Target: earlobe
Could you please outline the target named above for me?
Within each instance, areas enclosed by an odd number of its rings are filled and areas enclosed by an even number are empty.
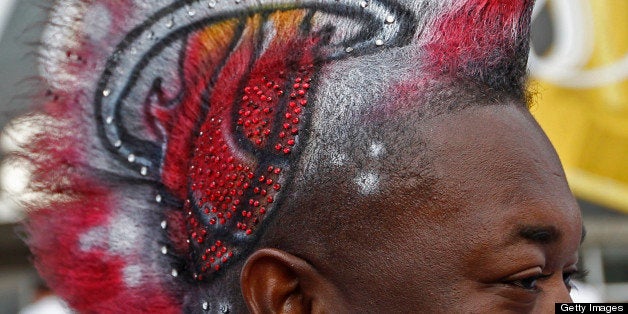
[[[317,272],[315,268],[304,260],[281,250],[265,248],[257,251],[248,258],[242,270],[241,277],[241,286],[243,297],[251,313],[300,313],[323,312],[338,312],[332,309],[341,309],[339,298],[333,285]]]

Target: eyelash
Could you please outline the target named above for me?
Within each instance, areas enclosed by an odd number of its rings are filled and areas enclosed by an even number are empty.
[[[581,280],[585,279],[588,274],[588,270],[576,270],[564,273],[563,274],[563,280],[568,288],[570,290],[577,287],[573,284],[572,280],[577,279],[577,280]]]
[[[514,286],[530,291],[538,291],[538,287],[536,285],[536,281],[542,279],[552,276],[552,274],[540,274],[531,276],[521,279],[515,280],[508,283]],[[575,287],[571,280],[577,279],[581,279],[585,278],[588,272],[585,270],[576,270],[563,273],[563,281],[569,290]]]
[[[537,280],[546,278],[551,276],[551,274],[543,275],[545,274],[537,274],[539,275],[535,275],[520,279],[511,281],[510,284],[516,287],[530,291],[537,291],[538,287],[536,286],[536,282]]]

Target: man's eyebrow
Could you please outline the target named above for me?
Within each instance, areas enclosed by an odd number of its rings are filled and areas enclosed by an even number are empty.
[[[517,227],[516,232],[517,237],[521,238],[540,244],[549,244],[558,241],[562,235],[562,232],[553,226],[537,225],[521,225]]]

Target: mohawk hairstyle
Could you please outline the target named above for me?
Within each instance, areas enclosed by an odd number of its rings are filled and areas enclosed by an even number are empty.
[[[29,205],[28,240],[39,272],[56,292],[80,312],[243,312],[238,286],[238,270],[249,254],[282,223],[278,216],[303,215],[295,205],[313,180],[324,181],[324,169],[336,169],[355,157],[338,153],[363,132],[377,137],[377,123],[368,126],[364,116],[379,118],[402,110],[449,111],[462,107],[461,103],[497,102],[506,98],[524,105],[524,82],[532,1],[330,0],[281,1],[215,0],[190,1],[176,0],[56,0],[41,48],[41,69],[48,89],[42,103],[43,129],[28,148],[34,169],[31,187],[41,197]],[[354,180],[359,194],[376,193],[372,175],[363,172]],[[366,154],[375,155],[384,147],[374,142]],[[469,96],[457,95],[461,89]]]

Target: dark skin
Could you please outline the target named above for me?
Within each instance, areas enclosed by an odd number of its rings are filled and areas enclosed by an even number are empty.
[[[576,270],[577,255],[583,232],[581,215],[576,202],[568,187],[562,167],[554,150],[546,137],[529,113],[525,109],[507,105],[476,107],[427,119],[417,126],[426,144],[431,173],[436,179],[430,201],[414,209],[406,209],[397,216],[387,215],[386,229],[376,228],[363,240],[374,249],[354,254],[360,259],[341,262],[352,267],[340,267],[330,259],[327,266],[321,261],[299,258],[301,254],[264,247],[251,255],[242,270],[241,287],[245,301],[251,313],[367,313],[447,312],[451,313],[510,312],[544,313],[553,311],[555,302],[569,302],[570,278]],[[389,182],[391,198],[404,199],[411,198],[414,192],[394,187],[402,182]],[[400,204],[394,204],[382,211],[396,212]],[[358,246],[348,246],[346,250],[365,250]],[[386,250],[377,248],[384,238]],[[415,191],[417,198],[424,195]]]

